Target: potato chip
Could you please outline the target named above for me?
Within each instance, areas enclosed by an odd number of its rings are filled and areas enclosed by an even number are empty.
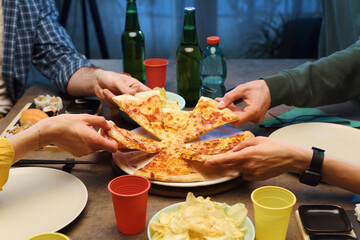
[[[181,108],[181,107],[177,101],[175,100],[171,102],[168,100],[165,89],[163,88],[156,87],[152,90],[156,90],[160,91],[161,104],[162,108],[167,108],[171,109],[180,110]]]
[[[247,214],[247,210],[244,204],[238,203],[230,207],[225,204],[216,203],[211,201],[208,196],[205,200],[202,196],[196,197],[190,192],[189,192],[186,199],[186,203],[179,205],[177,211],[165,212],[161,212],[158,219],[151,223],[150,228],[154,231],[153,240],[161,240],[166,239],[170,240],[175,239],[184,240],[182,239],[201,240],[211,240],[230,239],[239,240],[243,239],[247,230],[246,228],[238,228],[245,219]]]

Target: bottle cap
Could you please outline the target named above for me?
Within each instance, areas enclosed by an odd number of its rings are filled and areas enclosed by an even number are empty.
[[[221,39],[217,36],[211,36],[207,38],[207,43],[211,45],[215,45],[219,44],[220,40]]]
[[[186,12],[195,12],[195,7],[185,7],[184,10]]]

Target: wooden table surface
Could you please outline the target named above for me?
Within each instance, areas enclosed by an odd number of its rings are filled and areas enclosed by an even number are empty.
[[[67,235],[73,240],[82,239],[147,239],[146,229],[137,235],[123,235],[117,229],[110,194],[107,189],[108,182],[119,174],[119,169],[112,164],[112,154],[105,152],[88,155],[78,159],[96,161],[96,164],[87,164],[75,165],[71,173],[78,178],[86,185],[89,195],[88,202],[85,208],[75,221],[59,231]],[[337,204],[347,210],[354,210],[356,200],[360,201],[359,195],[325,184],[314,187],[307,186],[299,183],[298,178],[295,174],[285,174],[262,182],[245,182],[241,184],[235,184],[233,188],[224,192],[210,195],[213,201],[224,202],[230,205],[240,202],[244,203],[248,209],[248,216],[254,223],[253,207],[249,196],[253,190],[261,186],[274,185],[289,189],[296,195],[297,201],[291,216],[286,239],[297,240],[302,239],[295,219],[295,211],[301,204]],[[227,63],[228,67],[228,76],[225,84],[228,89],[241,83],[277,73],[281,70],[295,67],[307,60],[242,60],[228,59]],[[58,94],[46,86],[36,85],[31,87],[13,108],[0,125],[0,133],[5,129],[26,103],[31,102],[38,95],[46,93],[54,95]],[[156,212],[167,206],[185,200],[181,197],[167,197],[149,194],[147,214],[147,223]],[[360,120],[360,116],[349,102],[319,108],[328,112],[338,113],[343,117]],[[35,151],[25,158],[42,159],[63,159],[72,155],[62,152],[53,152]],[[166,90],[176,92],[176,68],[174,60],[170,60],[168,64]],[[118,126],[130,129],[136,127],[123,121],[116,111],[112,111],[105,105],[102,114],[108,119],[113,120]],[[274,130],[261,128],[256,123],[248,123],[239,127],[240,130],[250,130],[257,136],[268,136]],[[122,67],[121,60],[92,60],[93,64],[115,71],[121,71]],[[277,115],[292,108],[285,106],[279,106],[270,110]],[[202,192],[202,188],[194,188],[195,195]],[[56,169],[61,169],[62,165],[49,165]],[[182,189],[170,189],[168,193],[175,191],[185,191]]]

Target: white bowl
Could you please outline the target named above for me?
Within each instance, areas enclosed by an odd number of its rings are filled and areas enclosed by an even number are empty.
[[[160,213],[160,212],[164,212],[177,211],[178,207],[178,205],[185,204],[187,203],[185,202],[181,202],[174,204],[164,208],[156,213],[151,219],[149,222],[147,229],[147,233],[148,237],[149,240],[152,240],[152,236],[154,233],[150,228],[151,223],[154,221],[159,219]],[[251,220],[250,220],[247,216],[245,220],[238,228],[247,227],[247,232],[246,230],[245,236],[243,240],[254,240],[255,238],[255,229],[253,224]],[[230,207],[228,205],[226,209]]]
[[[168,97],[168,102],[172,102],[176,100],[181,107],[181,109],[182,111],[185,107],[186,103],[184,98],[179,95],[178,94],[166,91],[167,99]],[[138,125],[133,119],[131,119],[129,115],[125,112],[120,109],[119,110],[120,116],[127,122]]]

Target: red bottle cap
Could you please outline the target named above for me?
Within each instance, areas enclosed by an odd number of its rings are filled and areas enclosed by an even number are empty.
[[[215,45],[219,44],[220,40],[221,39],[217,36],[211,36],[207,38],[207,43],[210,45]]]

